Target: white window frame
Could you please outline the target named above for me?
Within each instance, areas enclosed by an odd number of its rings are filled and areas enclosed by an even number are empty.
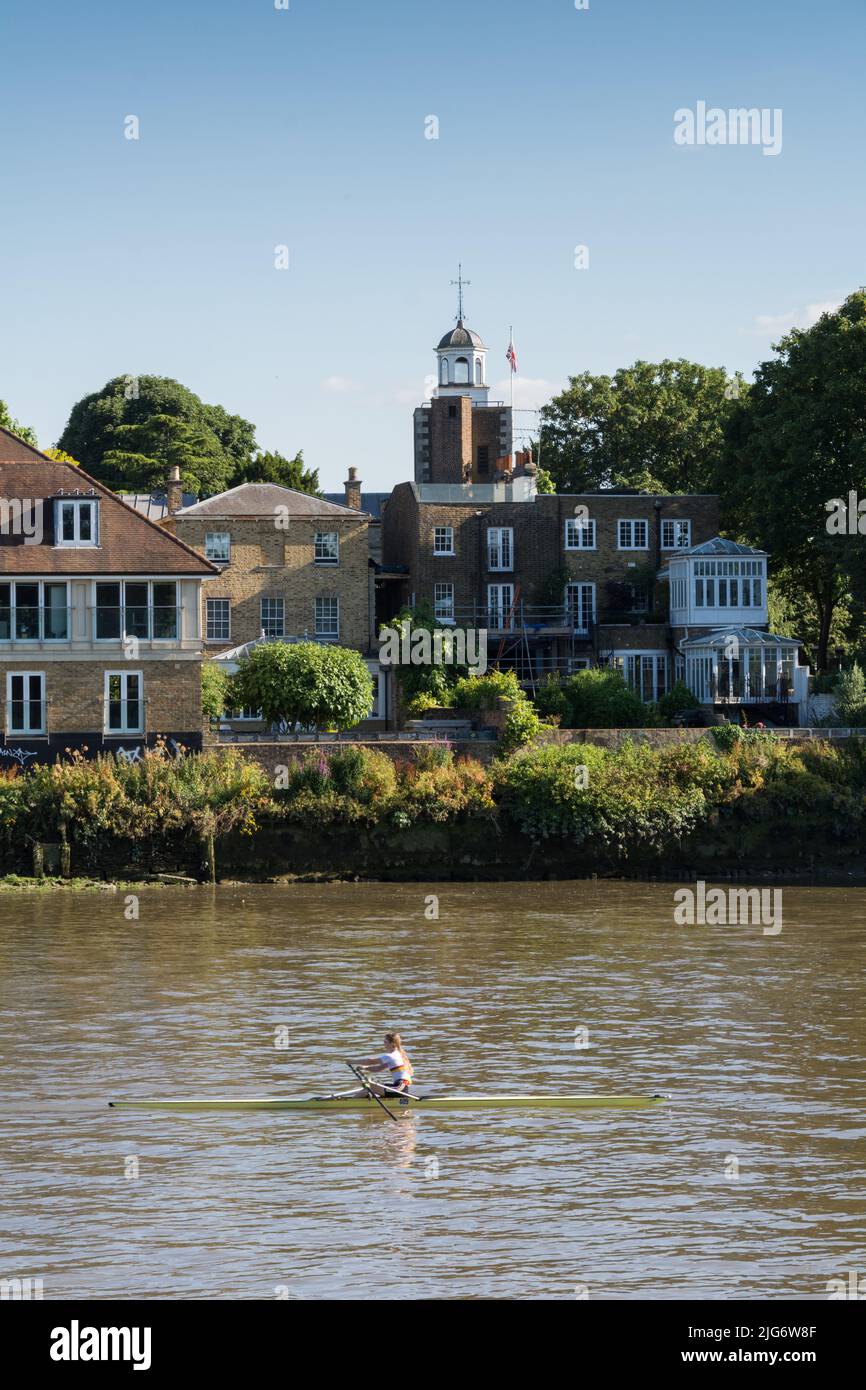
[[[453,624],[455,620],[454,609],[454,584],[450,582],[435,582],[434,587],[434,618],[439,622]],[[438,591],[448,591],[442,594]]]
[[[94,643],[119,643],[129,638],[156,644],[181,642],[183,628],[182,617],[181,592],[178,579],[167,577],[132,576],[127,578],[111,578],[106,575],[92,582],[91,595],[92,627]],[[97,633],[99,607],[97,603],[98,587],[104,584],[119,585],[119,635],[99,637]],[[170,606],[175,612],[176,630],[174,636],[154,637],[154,586],[159,584],[173,585],[175,593],[175,604]],[[147,586],[147,635],[127,632],[127,610],[143,607],[141,605],[127,602],[127,584],[142,584]],[[111,606],[105,611],[114,611]]]
[[[582,580],[573,580],[566,584],[564,594],[564,603],[567,613],[570,609],[582,622],[587,618],[586,626],[575,623],[575,631],[581,633],[588,633],[596,621],[597,609],[597,593],[595,583]],[[590,591],[590,612],[586,615],[586,606],[585,593],[586,589]],[[572,598],[570,593],[574,590],[578,591],[576,603]]]
[[[670,689],[670,664],[668,652],[657,649],[635,649],[614,652],[613,665],[620,670],[626,683],[635,695],[644,703],[654,703]],[[652,694],[645,696],[643,689],[644,662],[652,660]],[[640,663],[636,679],[633,668],[629,671],[629,662]]]
[[[43,671],[15,670],[7,672],[6,689],[6,706],[3,723],[6,735],[20,737],[34,737],[45,736],[47,725],[46,676]],[[32,701],[28,691],[29,681],[34,678],[40,679],[41,697],[36,703],[41,705],[41,719],[39,728],[30,727],[29,713]],[[19,678],[23,679],[22,700],[14,703],[22,703],[25,717],[21,728],[15,727],[12,722],[12,681]]]
[[[595,550],[597,546],[596,533],[596,522],[594,518],[589,518],[582,520],[575,518],[565,518],[564,549],[570,551]]]
[[[514,572],[514,550],[513,527],[487,527],[487,567],[490,572]]]
[[[55,500],[55,516],[54,543],[56,548],[97,548],[99,544],[99,515],[98,498],[60,497]],[[63,508],[71,505],[74,513],[73,537],[68,540],[63,538]],[[86,507],[89,511],[91,518],[91,539],[81,539],[81,514]]]
[[[673,551],[691,548],[691,520],[678,518],[663,518],[661,526],[661,550]],[[674,538],[669,542],[665,541],[666,528],[671,528]]]
[[[455,555],[454,540],[454,530],[453,526],[434,526],[433,535],[433,556],[448,556],[452,557]],[[444,533],[445,548],[439,545],[440,533]]]
[[[215,563],[230,564],[231,550],[231,536],[229,532],[205,532],[205,558]],[[214,553],[218,550],[226,553]],[[218,546],[213,543],[220,542]]]
[[[139,670],[106,670],[104,674],[104,693],[103,732],[105,737],[123,737],[131,734],[142,735],[145,730],[145,706],[143,672]],[[122,693],[120,699],[122,723],[120,727],[110,727],[110,706],[113,702],[110,695],[110,681],[115,677],[120,679]],[[130,725],[125,709],[131,701],[128,692],[128,680],[131,676],[138,679],[138,690],[137,703],[139,707],[139,719],[137,727]]]
[[[487,584],[487,620],[490,627],[496,630],[513,630],[514,624],[514,615],[509,619],[514,603],[514,582]],[[507,600],[503,597],[508,590]],[[502,621],[493,621],[500,618]]]
[[[231,640],[231,599],[224,597],[207,597],[205,601],[205,638],[206,642],[220,643]],[[210,604],[226,604],[226,624],[227,631],[225,636],[211,636],[210,631],[211,621]]]
[[[334,641],[339,640],[340,630],[340,600],[338,595],[317,595],[314,601],[314,633],[317,638]],[[320,622],[319,604],[336,605],[336,623],[335,630],[325,631]]]
[[[617,522],[617,550],[640,551],[649,549],[649,520],[644,518],[619,518]],[[645,543],[640,544],[636,543],[634,538],[638,526],[644,526]],[[627,526],[630,539],[627,543],[623,543],[623,530]]]
[[[260,599],[260,630],[263,636],[275,639],[285,637],[285,601],[282,596],[272,595],[262,595]],[[275,623],[277,613],[279,613],[280,632],[267,631],[267,627]],[[265,604],[273,606],[273,610],[269,614],[266,625],[265,610]]]
[[[322,566],[333,567],[339,565],[339,543],[340,539],[338,531],[317,531],[314,535],[314,564]]]
[[[69,643],[71,634],[71,607],[69,601],[69,582],[62,578],[39,579],[22,576],[16,579],[11,577],[0,579],[0,585],[9,587],[9,637],[0,636],[0,643],[51,643]],[[22,607],[31,607],[31,605],[18,605],[17,600],[18,585],[34,584],[38,588],[37,619],[38,633],[32,637],[18,636],[16,630],[18,609]],[[46,611],[61,611],[65,613],[66,621],[66,634],[58,637],[46,635]],[[60,610],[46,609],[45,594],[47,585],[65,588],[66,601]]]

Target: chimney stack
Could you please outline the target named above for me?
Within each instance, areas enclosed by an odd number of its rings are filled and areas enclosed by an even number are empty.
[[[168,515],[172,515],[181,509],[183,502],[183,496],[179,465],[173,465],[170,471],[166,492],[167,508]]]
[[[357,476],[357,467],[351,466],[348,470],[348,478],[344,483],[345,505],[354,510],[361,511],[361,481]]]

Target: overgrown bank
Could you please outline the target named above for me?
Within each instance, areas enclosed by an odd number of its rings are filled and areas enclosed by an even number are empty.
[[[281,772],[275,784],[262,767],[229,749],[176,760],[155,751],[131,765],[107,757],[90,762],[77,757],[24,774],[0,775],[0,872],[30,874],[37,870],[108,879],[129,879],[156,873],[190,873],[200,878],[352,877],[388,879],[566,877],[591,873],[762,872],[823,872],[858,868],[862,863],[866,822],[866,740],[795,747],[729,726],[711,741],[660,748],[628,744],[617,752],[589,745],[531,746],[485,767],[442,746],[418,745],[401,764],[376,751],[352,746],[315,754]]]

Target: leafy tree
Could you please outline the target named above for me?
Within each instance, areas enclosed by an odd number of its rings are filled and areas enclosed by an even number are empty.
[[[739,377],[729,379],[724,368],[707,367],[681,359],[656,364],[640,361],[609,376],[584,373],[569,379],[569,387],[542,409],[541,454],[558,492],[578,492],[613,486],[629,486],[657,493],[710,492],[725,446],[725,424],[748,389]]]
[[[621,673],[616,669],[593,668],[576,672],[565,681],[562,687],[566,705],[566,715],[562,725],[571,728],[599,728],[642,727],[648,723],[648,714],[645,706],[627,685]]]
[[[63,461],[80,468],[80,462],[62,450],[51,447],[42,451],[46,456],[56,461]]]
[[[5,402],[0,399],[0,427],[16,435],[34,448],[38,447],[36,434],[30,427],[23,425],[12,417]]]
[[[222,717],[226,708],[228,677],[222,666],[213,660],[205,660],[202,664],[201,674],[202,696],[202,712],[207,720],[216,720]]]
[[[850,669],[841,674],[836,685],[836,708],[833,722],[852,727],[859,727],[866,724],[866,678],[860,666],[855,662]]]
[[[441,665],[401,664],[393,665],[394,676],[399,684],[403,703],[414,710],[419,709],[423,703],[422,697],[427,697],[428,704],[451,704],[451,689],[457,680],[468,675],[468,667],[454,664]],[[412,632],[418,629],[424,629],[432,633],[438,630],[453,633],[453,628],[436,620],[432,606],[428,601],[422,600],[413,608],[406,607],[386,623],[382,628],[405,630],[408,635],[408,650],[411,651]]]
[[[231,708],[251,707],[260,710],[266,721],[313,728],[330,727],[342,731],[353,727],[368,715],[373,702],[373,683],[362,657],[355,650],[312,643],[292,644],[275,641],[259,644],[239,663],[238,670],[229,680],[227,698]]]
[[[179,463],[184,489],[212,494],[230,486],[253,454],[255,426],[238,416],[229,415],[222,407],[205,405],[197,395],[176,381],[163,376],[115,377],[100,390],[75,403],[57,447],[75,457],[87,472],[114,488],[136,489],[163,485],[170,465]]]
[[[556,493],[556,485],[549,471],[542,468],[538,468],[536,476],[537,490],[540,495],[551,495]]]
[[[320,495],[320,487],[317,469],[308,469],[304,467],[303,452],[299,451],[294,458],[289,459],[277,452],[262,452],[254,454],[233,477],[233,485],[242,482],[263,482],[272,483],[316,496]]]
[[[186,490],[204,494],[220,492],[229,485],[230,474],[228,461],[211,432],[171,415],[157,413],[141,423],[117,425],[113,434],[113,446],[103,454],[102,466],[110,475],[113,486],[144,490],[164,485],[169,470],[176,464],[180,469],[182,484]]]
[[[674,716],[699,707],[699,701],[683,680],[676,680],[669,691],[659,699],[659,712],[665,718],[670,719]]]
[[[826,669],[835,614],[851,595],[863,596],[866,549],[866,517],[854,517],[854,532],[850,534],[845,517],[850,492],[866,498],[866,290],[853,293],[836,312],[824,314],[812,328],[792,331],[775,346],[776,357],[761,364],[749,393],[738,404],[728,426],[729,452],[719,473],[724,480],[728,519],[746,538],[768,550],[794,584],[810,601],[815,617],[815,659],[820,670]],[[834,498],[842,500],[841,517],[830,508]]]

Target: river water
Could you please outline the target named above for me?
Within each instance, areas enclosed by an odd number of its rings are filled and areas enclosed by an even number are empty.
[[[570,884],[257,886],[141,891],[137,905],[114,893],[0,894],[0,1036],[2,1107],[0,1278],[42,1278],[45,1298],[726,1298],[827,1298],[827,1280],[866,1274],[866,1125],[864,1106],[866,912],[863,889],[784,888],[782,932],[767,936],[759,926],[677,926],[671,885],[575,882]],[[108,1099],[154,1096],[304,1094],[352,1083],[339,1058],[376,1051],[387,1027],[400,1029],[423,1087],[483,1091],[666,1092],[671,1102],[655,1111],[415,1112],[394,1125],[380,1113],[160,1113],[110,1111]]]

